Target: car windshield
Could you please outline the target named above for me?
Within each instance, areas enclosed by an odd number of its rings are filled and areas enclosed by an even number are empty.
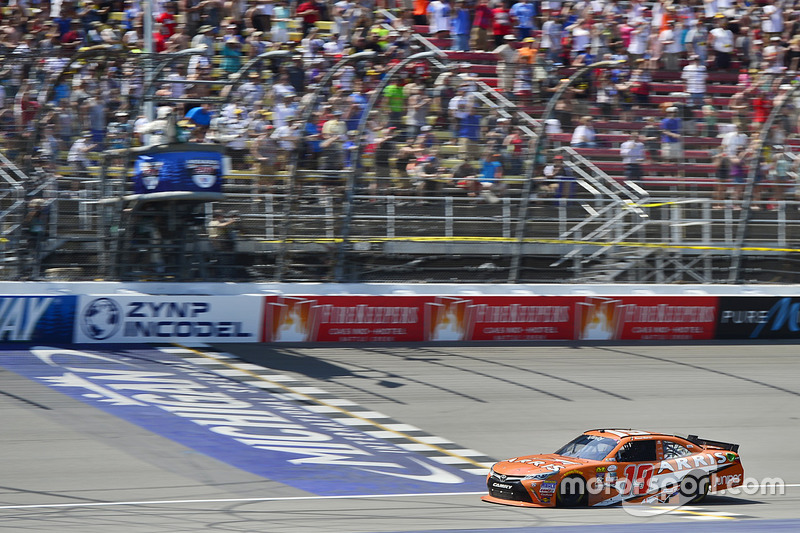
[[[555,452],[556,454],[569,457],[600,461],[604,459],[613,449],[618,442],[609,438],[590,435],[581,435]]]

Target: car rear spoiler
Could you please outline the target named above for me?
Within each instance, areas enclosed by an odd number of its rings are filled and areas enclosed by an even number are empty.
[[[686,439],[693,443],[704,447],[709,446],[723,449],[728,450],[734,452],[738,452],[739,446],[738,444],[734,444],[718,441],[708,440],[699,438],[697,435],[689,435]]]

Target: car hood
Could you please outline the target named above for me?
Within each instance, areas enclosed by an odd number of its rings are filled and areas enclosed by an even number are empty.
[[[514,458],[498,462],[492,468],[496,473],[511,476],[524,476],[566,470],[583,466],[594,463],[600,463],[596,461],[563,456],[555,454],[540,454]]]

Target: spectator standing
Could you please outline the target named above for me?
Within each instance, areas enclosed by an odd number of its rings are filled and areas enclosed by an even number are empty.
[[[470,20],[470,12],[463,0],[456,0],[451,23],[451,32],[453,39],[452,46],[452,50],[457,51],[469,51],[470,31],[471,27]]]
[[[680,163],[682,160],[682,127],[681,120],[678,116],[678,107],[671,106],[666,109],[666,116],[661,122],[662,161],[671,161]],[[678,173],[683,175],[682,165]]]
[[[540,42],[541,50],[546,51],[547,59],[555,63],[561,52],[562,25],[560,20],[554,15],[549,10],[545,21],[542,26],[541,43]]]
[[[495,0],[494,7],[492,10],[493,16],[493,33],[495,46],[499,47],[509,40],[514,41],[513,28],[509,11],[505,6],[502,0]],[[510,35],[510,39],[506,37]]]
[[[508,175],[520,176],[522,175],[524,155],[524,149],[525,141],[521,127],[515,126],[510,133],[503,141],[503,146],[505,150],[505,156],[506,164],[503,166],[508,169]]]
[[[515,48],[510,44],[516,39],[512,34],[507,34],[503,36],[505,42],[496,47],[493,53],[498,57],[497,71],[499,88],[505,95],[510,95],[513,89],[515,69],[518,58],[518,53]]]
[[[556,190],[554,197],[558,199],[560,205],[566,205],[565,199],[574,198],[576,181],[572,170],[564,165],[563,156],[557,154],[550,165],[545,166],[543,173],[547,180],[555,182]]]
[[[389,125],[393,127],[400,127],[403,115],[405,114],[406,98],[403,87],[398,79],[392,81],[384,88],[383,93],[389,112]]]
[[[418,135],[422,126],[426,125],[426,119],[431,101],[423,92],[421,87],[417,86],[411,89],[407,107],[406,121],[406,125],[408,129],[407,133],[409,137],[413,138]]]
[[[500,202],[498,195],[504,191],[505,187],[502,181],[503,175],[503,167],[501,161],[501,157],[499,153],[487,153],[480,163],[481,168],[480,181],[482,193],[482,197],[488,202],[493,204]]]
[[[531,36],[535,26],[534,18],[536,15],[536,9],[531,0],[520,0],[511,7],[510,14],[517,30],[517,38],[521,41]]]
[[[306,1],[298,5],[296,12],[297,16],[302,18],[302,34],[304,38],[315,25],[320,18],[319,8],[314,0],[306,0]]]
[[[286,1],[287,0],[277,0],[273,9],[273,16],[271,34],[272,41],[279,43],[285,43],[288,39],[288,24],[290,20],[291,13]]]
[[[68,153],[67,160],[72,169],[84,177],[88,174],[88,170],[91,163],[88,153],[94,149],[95,145],[91,143],[91,134],[87,132],[79,137],[72,145]]]
[[[772,159],[770,167],[770,177],[773,184],[773,201],[777,204],[784,201],[787,190],[791,185],[791,179],[790,172],[795,165],[790,158],[788,145],[776,145],[773,150]],[[767,205],[768,209],[774,209],[776,205]]]
[[[579,125],[575,129],[570,143],[572,147],[583,148],[593,148],[597,147],[596,137],[596,133],[593,126],[593,119],[590,115],[581,117]]]
[[[700,24],[695,18],[688,21],[688,29],[683,38],[686,50],[691,55],[697,55],[701,65],[705,65],[708,55],[708,32],[704,25]]]
[[[481,117],[471,109],[463,117],[459,119],[458,135],[459,155],[462,159],[469,159],[471,154],[476,150],[480,143],[481,139],[480,131],[481,127]]]
[[[731,63],[731,59],[734,47],[734,34],[728,27],[727,20],[723,14],[717,14],[714,19],[716,23],[716,27],[709,32],[709,42],[715,55],[715,68],[718,70],[729,70]]]
[[[374,142],[375,146],[375,179],[370,183],[369,188],[370,194],[385,194],[391,181],[391,173],[390,158],[394,156],[396,152],[396,142],[395,133],[396,129],[393,127],[388,127],[381,130]]]
[[[645,160],[645,148],[643,142],[641,141],[639,131],[631,131],[629,139],[620,145],[620,154],[622,158],[625,170],[625,175],[626,179],[634,181],[640,181],[643,175],[643,170],[642,165]]]
[[[715,168],[716,180],[711,198],[715,202],[712,207],[714,210],[723,209],[727,194],[727,190],[730,184],[731,170],[731,159],[723,148],[716,149],[712,156],[712,161]]]
[[[663,68],[669,71],[674,71],[678,70],[678,59],[682,49],[680,35],[679,31],[676,27],[674,20],[667,23],[667,26],[658,34],[658,39],[662,49],[661,59]]]
[[[429,25],[429,31],[432,36],[436,38],[442,38],[446,36],[450,26],[449,22],[451,11],[451,7],[446,0],[433,0],[427,5],[427,10]]]
[[[333,117],[324,123],[322,129],[322,140],[321,147],[323,151],[323,170],[342,170],[344,163],[344,153],[343,148],[347,133],[347,128],[346,124],[342,118],[342,112],[338,110],[333,112]]]
[[[494,15],[492,10],[488,5],[488,0],[479,0],[474,12],[474,17],[472,22],[471,39],[471,47],[476,50],[481,51],[488,51],[490,47],[488,36],[490,30],[493,26],[493,21]]]
[[[692,106],[699,108],[704,103],[706,91],[706,81],[708,77],[707,69],[705,65],[701,64],[699,56],[695,55],[690,55],[690,63],[685,66],[682,71],[682,78],[685,84],[685,90],[689,95]]]
[[[250,146],[251,156],[257,164],[257,182],[254,193],[258,195],[262,195],[271,192],[274,185],[274,177],[276,172],[277,154],[277,146],[275,140],[271,138],[274,127],[268,124],[264,129],[253,141]]]

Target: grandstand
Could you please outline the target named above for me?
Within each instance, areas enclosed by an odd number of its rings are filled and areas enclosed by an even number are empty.
[[[204,26],[179,8],[156,14],[156,31],[164,36],[161,51],[145,53],[140,15],[119,11],[96,13],[98,25],[68,10],[57,18],[19,6],[3,8],[1,25],[23,24],[32,34],[7,33],[3,42],[2,169],[2,279],[251,280],[263,281],[644,282],[794,282],[800,228],[796,196],[798,132],[792,59],[794,25],[776,33],[766,25],[747,35],[775,43],[777,58],[738,43],[729,66],[718,69],[711,49],[700,62],[685,43],[673,71],[657,60],[658,45],[641,61],[621,44],[593,43],[592,57],[573,47],[571,19],[612,20],[660,35],[656,17],[713,26],[718,17],[686,7],[677,15],[657,1],[649,13],[633,14],[624,2],[619,13],[541,12],[529,39],[519,39],[513,29],[487,50],[453,51],[454,40],[397,9],[377,10],[347,24],[338,4],[319,20],[290,15],[266,31],[248,10]],[[222,196],[152,196],[132,194],[136,147],[164,142],[214,144],[229,155]],[[560,20],[565,53],[553,56],[540,29],[548,19]],[[676,118],[681,150],[662,154],[665,121]],[[644,155],[633,166],[622,150],[635,131],[642,140]],[[687,80],[687,66],[704,66],[702,93]],[[214,212],[235,213],[227,230],[213,229]],[[754,10],[724,15],[731,26],[755,15]],[[78,20],[78,32],[61,31],[65,20]],[[588,123],[588,137],[578,139],[576,129]],[[606,22],[610,42],[620,29]],[[218,232],[232,242],[220,248]]]

